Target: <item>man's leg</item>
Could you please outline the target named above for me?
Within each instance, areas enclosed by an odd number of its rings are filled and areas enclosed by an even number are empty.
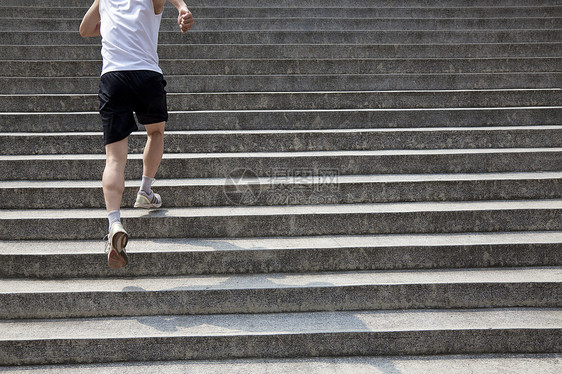
[[[147,140],[143,155],[143,175],[141,184],[135,205],[136,208],[159,208],[162,203],[161,197],[152,191],[151,186],[154,181],[155,176],[162,159],[164,148],[164,134],[165,122],[158,123],[145,125],[147,133]]]
[[[106,204],[106,208],[108,212],[120,210],[122,197],[124,190],[124,173],[127,160],[128,148],[128,137],[120,141],[112,143],[106,145],[106,163],[102,180],[104,196]]]
[[[147,136],[147,140],[143,156],[143,176],[154,178],[162,159],[164,148],[164,134],[165,122],[161,122],[154,124],[146,125]]]
[[[103,175],[102,183],[109,223],[108,254],[108,265],[112,268],[120,268],[124,266],[129,262],[125,250],[128,240],[128,234],[124,229],[120,221],[120,209],[122,197],[124,190],[124,173],[127,160],[128,146],[128,137],[120,141],[112,143],[106,145],[106,164]]]

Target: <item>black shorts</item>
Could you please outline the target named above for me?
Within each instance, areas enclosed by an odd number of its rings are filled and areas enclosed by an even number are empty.
[[[168,121],[165,86],[166,82],[161,74],[153,71],[142,70],[140,71],[119,71],[107,72],[101,76],[99,86],[99,94],[100,104],[99,111],[101,115],[104,133],[104,141],[105,145],[125,139],[134,131],[138,129],[133,113],[135,113],[139,122],[144,125]]]

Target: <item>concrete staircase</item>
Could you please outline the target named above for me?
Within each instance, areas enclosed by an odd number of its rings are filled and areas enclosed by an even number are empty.
[[[100,39],[82,39],[76,30],[91,0],[43,0],[39,5],[20,0],[3,0],[0,6],[0,337],[0,363],[6,371],[69,372],[268,372],[421,372],[510,370],[524,372],[557,373],[562,363],[562,73],[562,3],[557,0],[346,0],[342,1],[194,0],[188,3],[196,19],[194,30],[183,36],[175,28],[175,9],[167,7],[162,25],[160,59],[168,84],[170,117],[165,156],[154,187],[164,198],[164,208],[149,212],[129,209],[139,185],[144,134],[132,135],[122,221],[131,235],[129,267],[118,271],[107,268],[103,240],[107,224],[100,182],[104,161],[97,95]]]

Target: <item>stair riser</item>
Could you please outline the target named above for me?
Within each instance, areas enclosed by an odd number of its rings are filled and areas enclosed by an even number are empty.
[[[434,354],[521,353],[558,353],[562,351],[559,329],[513,329],[491,330],[478,329],[472,330],[411,331],[385,332],[353,332],[304,334],[300,333],[217,336],[187,337],[162,337],[90,339],[72,339],[20,341],[0,341],[0,365],[24,365],[101,362],[132,361],[241,358],[249,357],[258,358],[324,356],[357,356]],[[253,331],[254,327],[248,327]]]
[[[243,60],[196,60],[192,61],[174,60],[160,60],[160,65],[165,75],[294,75],[320,74],[324,75],[349,74],[389,74],[412,73],[420,74],[441,73],[464,73],[553,72],[559,69],[562,59],[558,58],[543,58],[469,59],[404,59],[396,60],[392,59],[322,60],[257,60],[253,59]],[[102,66],[101,61],[5,61],[0,63],[2,67],[1,77],[98,77]]]
[[[539,307],[544,308],[561,306],[562,287],[557,283],[448,283],[438,284],[376,285],[331,287],[311,287],[228,290],[160,291],[100,292],[1,294],[0,299],[0,318],[6,319],[31,318],[75,318],[123,316],[231,314],[238,313],[250,314],[261,313],[366,310],[477,308],[512,307]]]
[[[466,201],[489,200],[555,199],[562,198],[561,179],[529,180],[505,180],[408,182],[380,183],[348,183],[335,185],[333,190],[325,191],[313,191],[310,185],[302,184],[279,186],[274,187],[270,184],[263,185],[257,197],[243,205],[263,206],[274,205],[296,205],[399,202],[408,201]],[[3,199],[0,205],[0,209],[59,209],[82,208],[105,208],[101,185],[97,188],[6,188],[0,189]],[[193,207],[238,205],[239,201],[231,198],[225,191],[230,191],[223,186],[155,186],[154,189],[164,197],[166,207]],[[123,196],[123,206],[133,206],[138,187],[127,187]],[[59,199],[61,195],[66,196],[64,200]]]
[[[137,253],[129,251],[129,263],[126,268],[115,270],[107,267],[103,250],[104,244],[100,241],[98,254],[31,255],[2,255],[0,263],[0,277],[5,278],[59,278],[164,276],[261,273],[344,271],[416,269],[465,268],[538,266],[562,266],[562,248],[560,243],[534,244],[517,244],[485,245],[376,247],[305,249],[265,250],[253,249],[242,254],[238,251],[219,251],[174,253],[170,252]],[[130,248],[135,248],[133,241]]]
[[[338,92],[232,93],[167,94],[168,110],[238,110],[307,109],[366,109],[407,108],[434,108],[453,107],[458,108],[524,106],[553,106],[562,103],[562,89],[550,90],[468,91],[418,91]],[[17,95],[0,95],[0,111],[11,112],[42,112],[51,111],[58,112],[97,111],[99,107],[98,95],[43,95],[39,96]]]
[[[242,237],[300,236],[311,235],[358,235],[375,234],[471,232],[542,231],[562,230],[560,218],[562,211],[557,209],[529,209],[503,210],[454,211],[430,211],[387,213],[358,213],[330,214],[326,213],[295,215],[270,215],[159,217],[148,215],[142,218],[122,218],[123,223],[133,238]],[[0,240],[85,240],[102,238],[107,232],[107,218],[74,218],[44,219],[38,218],[3,220],[0,230]],[[68,230],[74,227],[80,230]],[[152,230],[146,231],[148,225]]]
[[[500,18],[523,17],[560,17],[562,13],[562,8],[553,6],[529,7],[481,7],[451,8],[447,7],[439,8],[402,8],[398,7],[364,8],[356,8],[343,6],[336,9],[340,18]],[[223,18],[227,16],[231,18],[290,18],[308,18],[333,17],[335,9],[324,7],[310,8],[300,7],[296,8],[254,7],[219,7],[189,6],[197,22],[205,18]],[[87,7],[44,8],[39,4],[33,10],[42,18],[82,18],[87,11]],[[29,12],[26,8],[1,6],[0,10],[2,17],[11,18],[29,18]],[[163,18],[176,18],[178,13],[174,7],[165,7]]]
[[[523,73],[459,74],[440,73],[435,74],[359,75],[288,75],[266,76],[261,75],[243,76],[166,76],[168,83],[166,91],[172,93],[223,92],[267,92],[318,91],[337,91],[344,87],[348,90],[370,91],[375,90],[408,90],[483,89],[509,89],[515,87],[533,89],[559,87],[562,81],[562,73]],[[98,77],[78,78],[0,78],[0,94],[59,94],[80,93],[85,94],[97,92],[99,81]]]
[[[268,152],[273,149],[277,152],[310,151],[367,150],[398,149],[441,149],[504,148],[523,148],[558,147],[562,138],[562,127],[549,129],[473,130],[439,131],[388,131],[380,132],[362,131],[344,132],[274,133],[218,133],[196,134],[190,133],[182,134],[166,133],[164,142],[164,153]],[[100,144],[104,136],[100,133],[95,135],[18,135],[0,134],[0,149],[4,150],[3,155],[105,154],[104,148]],[[129,153],[142,153],[147,139],[145,134],[135,132],[129,138]]]
[[[170,158],[164,159],[158,170],[158,179],[186,178],[225,178],[237,169],[248,169],[259,176],[268,176],[274,171],[310,170],[320,175],[384,174],[455,173],[546,171],[559,171],[562,163],[562,152],[539,152],[486,153],[399,155],[363,155],[347,156],[343,155],[325,156],[288,156],[280,157],[273,155],[261,157],[224,157]],[[0,158],[0,166],[4,173],[1,180],[98,180],[101,176],[106,162],[101,154],[98,159],[88,160],[67,158],[45,159],[36,158],[19,160]],[[142,159],[129,159],[125,175],[126,179],[135,179],[142,175]]]
[[[300,130],[327,129],[401,128],[410,127],[414,122],[420,127],[450,127],[469,126],[473,127],[490,126],[559,125],[562,117],[562,107],[553,108],[495,108],[455,110],[446,108],[433,110],[389,110],[325,111],[321,110],[307,111],[265,111],[261,112],[243,111],[191,112],[169,113],[168,130],[234,130],[238,129],[253,130],[257,129]],[[101,131],[101,121],[98,112],[87,113],[40,113],[0,114],[0,132],[62,132]]]
[[[158,50],[160,59],[177,59],[180,55],[188,61],[192,59],[230,59],[251,58],[258,59],[333,58],[345,59],[354,58],[467,58],[536,57],[557,57],[562,53],[562,43],[478,44],[445,44],[425,45],[421,44],[391,45],[378,44],[368,45],[301,45],[297,44],[281,45],[230,45],[195,45],[191,43],[187,45],[183,44],[170,45],[160,44]],[[100,45],[90,45],[56,46],[2,45],[5,57],[14,60],[100,60]]]
[[[499,30],[556,29],[562,27],[562,18],[508,18],[486,19],[429,19],[407,18],[393,19],[385,18],[363,19],[347,19],[343,18],[293,18],[265,18],[261,19],[249,18],[198,18],[194,24],[192,31],[253,31],[257,30],[278,31],[290,30],[295,31],[338,31],[342,30],[353,31],[416,30]],[[0,18],[0,31],[33,31],[37,32],[46,31],[78,31],[81,22],[80,18],[66,20],[58,19],[22,19]],[[176,19],[164,19],[159,30],[171,32],[179,30]]]
[[[392,7],[397,5],[396,1],[392,0],[345,0],[341,1],[331,0],[306,0],[299,2],[299,7],[328,7],[332,8],[349,7],[365,8],[374,7]],[[425,0],[421,1],[417,0],[400,0],[400,6],[407,7],[466,7],[466,1],[460,0]],[[236,0],[229,3],[229,6],[238,7],[258,7],[263,8],[288,7],[290,8],[296,6],[292,0],[269,0],[261,1],[256,4],[256,0]],[[545,6],[560,5],[557,1],[547,0],[501,0],[494,2],[494,6],[504,7],[523,6]],[[41,6],[64,7],[82,7],[86,10],[91,4],[91,0],[45,0],[41,2]],[[220,0],[192,0],[189,5],[194,8],[202,6],[209,7],[225,7],[224,1]],[[3,0],[3,5],[8,6],[29,6],[28,2],[24,0]],[[487,7],[491,5],[488,0],[473,0],[469,5],[479,7]],[[172,7],[169,3],[167,6]]]
[[[461,31],[453,30],[407,31],[394,30],[390,31],[332,31],[328,32],[318,31],[240,31],[236,32],[224,31],[191,31],[185,34],[178,32],[161,32],[159,38],[160,44],[419,44],[448,43],[509,43],[556,42],[560,41],[558,30],[486,30],[469,30]],[[51,32],[47,33],[25,32],[11,32],[1,31],[0,36],[3,44],[12,45],[61,45],[84,44],[99,44],[99,38],[82,38],[77,31],[73,32]]]

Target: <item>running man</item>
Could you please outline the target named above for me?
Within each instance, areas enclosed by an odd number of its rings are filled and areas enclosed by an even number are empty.
[[[158,208],[162,205],[162,198],[151,190],[151,186],[163,156],[165,124],[168,118],[165,87],[166,82],[158,65],[157,45],[159,28],[166,0],[95,0],[85,15],[80,26],[80,36],[85,37],[101,36],[103,65],[99,85],[100,112],[104,131],[104,141],[106,153],[106,162],[102,182],[109,223],[108,234],[108,265],[112,268],[123,268],[128,262],[125,248],[128,241],[128,235],[121,223],[120,218],[121,201],[124,190],[124,173],[128,152],[128,136],[138,128],[133,115],[135,112],[139,122],[145,126],[147,133],[147,140],[143,156],[143,174],[141,184],[134,207],[147,209]],[[193,17],[183,0],[168,0],[178,9],[178,26],[183,34],[193,26]]]

